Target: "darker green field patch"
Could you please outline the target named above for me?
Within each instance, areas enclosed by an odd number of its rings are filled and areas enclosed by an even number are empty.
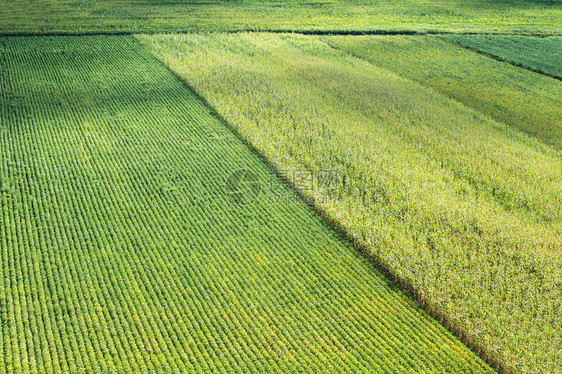
[[[562,80],[562,37],[548,37],[542,38],[511,35],[449,35],[443,37],[461,45],[489,55],[500,60],[534,71]]]

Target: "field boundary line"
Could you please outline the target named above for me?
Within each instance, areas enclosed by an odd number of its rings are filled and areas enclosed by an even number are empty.
[[[433,29],[426,30],[388,29],[362,30],[310,30],[288,29],[249,29],[243,29],[223,30],[219,29],[215,30],[181,30],[173,31],[169,30],[155,31],[144,31],[140,30],[130,31],[85,31],[81,32],[77,31],[61,32],[28,32],[24,31],[6,32],[0,32],[0,37],[35,36],[82,36],[113,35],[118,36],[142,34],[152,35],[159,34],[202,34],[223,33],[227,34],[246,33],[264,33],[283,34],[322,35],[339,35],[343,36],[364,35],[416,35],[420,36],[441,35],[515,35],[542,38],[554,36],[562,36],[562,32],[514,32],[464,31],[453,31]]]

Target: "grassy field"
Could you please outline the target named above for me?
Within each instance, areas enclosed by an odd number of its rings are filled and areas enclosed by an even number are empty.
[[[562,37],[554,37],[538,38],[513,35],[450,35],[445,38],[469,48],[488,54],[494,57],[537,72],[562,79]]]
[[[384,275],[272,173],[268,166],[204,104],[130,36],[0,38],[0,249],[0,373],[195,372],[436,372],[492,372],[490,368]],[[233,171],[246,169],[254,178],[229,179]],[[271,201],[273,192],[284,200]],[[248,190],[258,180],[261,188]]]
[[[328,46],[319,37],[276,34],[234,34],[184,35],[142,35],[137,38],[203,97],[248,141],[331,220],[342,227],[365,251],[465,338],[492,360],[515,372],[558,372],[562,370],[562,309],[562,171],[559,151],[393,73]],[[417,43],[429,48],[428,57],[441,50],[433,46],[456,48],[444,42],[423,38],[378,39],[334,38],[338,45],[377,45],[396,51],[401,44],[404,70],[421,62],[408,63],[410,56],[416,56]],[[313,180],[321,170],[338,170],[339,176],[333,189],[310,189],[290,170],[309,170]],[[473,53],[462,48],[458,53]]]
[[[418,82],[513,127],[529,134],[559,150],[562,150],[562,85],[560,81],[492,59],[432,37],[408,36],[368,36],[346,37],[333,36],[324,38],[331,46],[341,49],[381,67],[386,68],[402,76]]]
[[[562,0],[477,0],[473,1],[455,0],[440,2],[425,0],[398,1],[384,0],[316,0],[312,1],[280,0],[249,1],[243,0],[140,1],[134,0],[0,0],[0,34],[85,33],[111,33],[152,32],[262,30],[320,31],[448,31],[457,32],[462,31],[504,33],[562,34],[559,25],[562,15]]]

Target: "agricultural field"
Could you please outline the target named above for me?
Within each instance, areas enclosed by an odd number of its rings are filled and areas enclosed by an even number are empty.
[[[562,0],[406,0],[179,0],[0,0],[0,374],[94,373],[562,373]]]
[[[436,372],[493,373],[492,369],[383,274],[270,170],[268,165],[204,103],[131,36],[61,37],[0,37],[0,254],[0,373],[197,372]]]
[[[559,149],[544,144],[548,138],[555,140],[544,125],[533,137],[449,98],[390,71],[414,69],[413,76],[423,76],[424,65],[416,56],[423,48],[431,61],[437,61],[451,49],[473,56],[460,59],[455,73],[445,60],[431,70],[432,74],[451,75],[451,83],[462,79],[467,86],[487,69],[479,67],[487,57],[430,37],[332,37],[263,33],[139,35],[138,39],[214,108],[249,143],[253,145],[290,183],[373,259],[459,335],[505,372],[562,372],[562,188],[562,170]],[[525,99],[543,110],[544,122],[559,118],[560,82],[489,58],[487,67],[502,74],[507,99],[516,102],[515,77],[529,92]],[[308,189],[291,170],[309,170],[313,178],[323,170],[339,170],[339,177],[333,189]],[[496,102],[492,90],[477,81],[480,96]],[[542,91],[533,85],[534,80],[541,82]]]
[[[488,54],[494,57],[543,74],[562,79],[562,37],[554,37],[536,38],[518,35],[460,35],[445,35],[444,37],[463,46]]]
[[[216,31],[295,31],[318,32],[334,31],[341,32],[458,32],[523,33],[545,35],[561,35],[562,0],[451,0],[445,1],[415,0],[405,1],[383,0],[317,0],[310,1],[288,0],[188,0],[184,1],[136,0],[0,0],[0,34],[26,34],[69,33],[73,34],[157,32]]]
[[[420,36],[356,36],[350,37],[328,36],[323,39],[333,47],[341,49],[376,65],[390,70],[402,76],[420,83],[515,128],[535,137],[558,150],[562,150],[562,86],[559,80],[501,62],[449,43],[436,37]]]

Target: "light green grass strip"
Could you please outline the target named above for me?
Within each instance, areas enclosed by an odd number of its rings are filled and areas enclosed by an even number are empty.
[[[485,56],[436,38],[419,36],[381,36],[359,37],[326,37],[326,41],[333,46],[420,83],[530,135],[562,151],[562,82]]]
[[[131,37],[48,37],[40,38],[0,38],[0,270],[0,373],[174,373],[411,372],[492,372],[487,365],[378,270],[272,173],[267,165],[174,76]],[[248,169],[262,186],[256,202],[238,205],[253,180],[227,184],[228,176],[237,169]]]
[[[562,327],[562,167],[558,152],[526,136],[419,85],[326,45],[317,37],[307,36],[247,33],[235,35],[140,35],[139,40],[215,107],[221,115],[280,170],[307,169],[314,171],[337,169],[341,177],[333,190],[319,188],[311,190],[290,172],[284,174],[329,217],[344,228],[379,262],[411,288],[452,326],[504,367],[522,372],[561,372]]]

